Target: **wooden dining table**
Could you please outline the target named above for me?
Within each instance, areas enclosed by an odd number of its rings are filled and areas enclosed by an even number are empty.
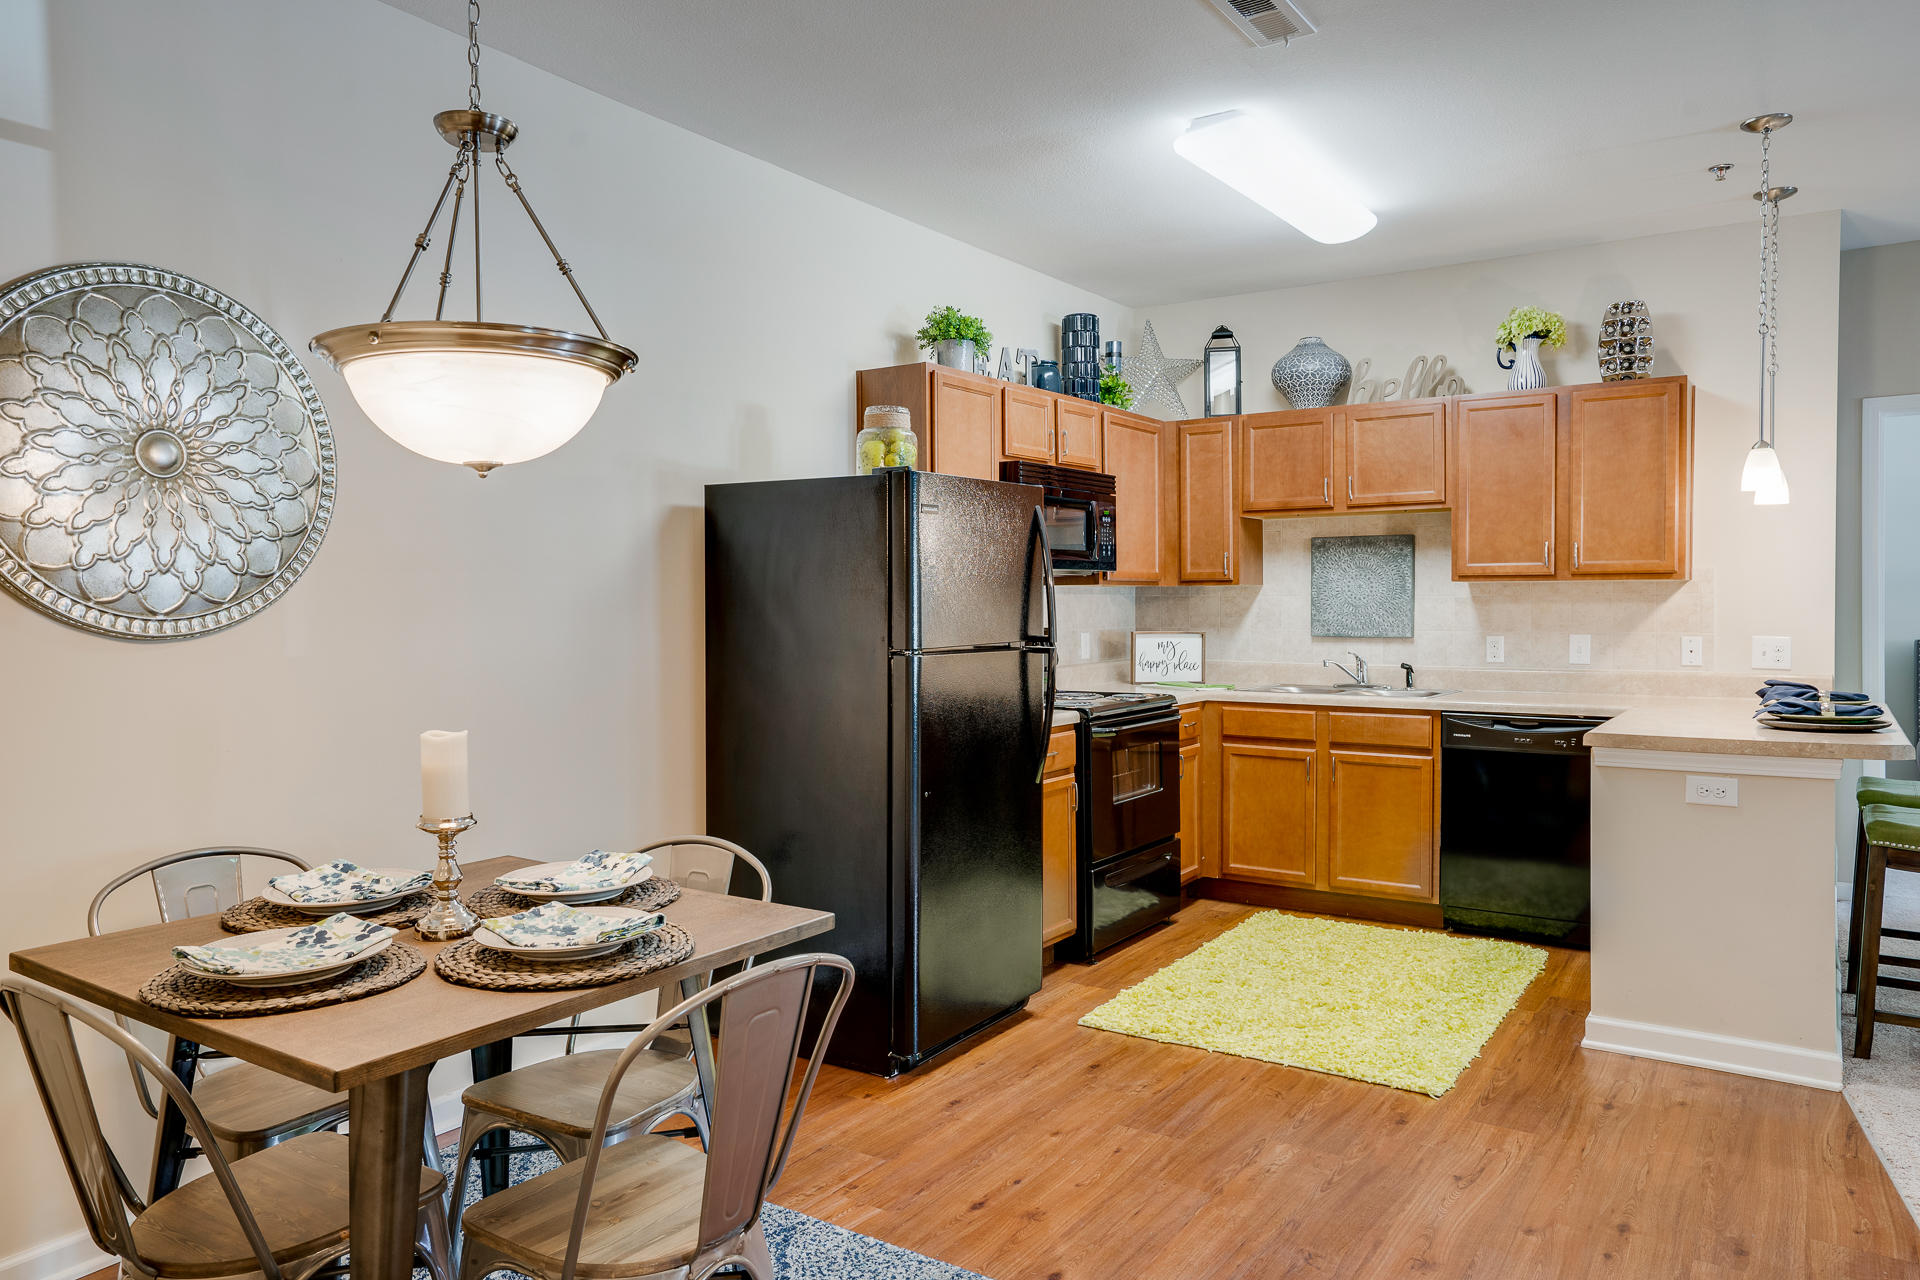
[[[137,995],[142,985],[172,964],[171,947],[229,938],[212,915],[16,951],[9,958],[13,971],[95,1005],[326,1091],[349,1094],[349,1186],[352,1280],[407,1280],[413,1267],[418,1179],[428,1107],[428,1074],[434,1063],[628,997],[678,984],[685,995],[699,989],[710,971],[828,931],[835,921],[828,912],[688,889],[663,914],[691,935],[695,951],[679,964],[618,983],[555,991],[493,991],[450,984],[437,976],[430,959],[443,946],[404,929],[400,938],[428,955],[427,972],[402,986],[360,999],[303,1011],[217,1019],[176,1016],[147,1004]],[[466,883],[480,886],[532,860],[504,856],[468,866]],[[695,1045],[703,1087],[711,1088],[711,1043],[697,1025]]]

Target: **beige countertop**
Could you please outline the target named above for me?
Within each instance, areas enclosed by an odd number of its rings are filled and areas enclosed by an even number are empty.
[[[1466,690],[1425,698],[1385,698],[1346,694],[1292,694],[1233,689],[1167,689],[1108,680],[1085,680],[1070,687],[1169,693],[1181,704],[1218,701],[1379,710],[1447,711],[1514,714],[1608,716],[1607,722],[1587,734],[1586,741],[1592,747],[1828,759],[1913,759],[1916,751],[1897,726],[1873,733],[1815,733],[1764,728],[1751,718],[1756,704],[1753,697],[1610,694],[1603,691],[1524,691]],[[1053,724],[1072,723],[1075,713],[1056,711]]]

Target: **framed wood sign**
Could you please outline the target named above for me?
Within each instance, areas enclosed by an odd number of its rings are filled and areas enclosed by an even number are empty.
[[[1131,635],[1133,683],[1148,683],[1158,681],[1201,682],[1204,678],[1204,635],[1200,633],[1133,631]]]

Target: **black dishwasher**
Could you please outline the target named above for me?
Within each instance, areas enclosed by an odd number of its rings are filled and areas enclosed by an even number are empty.
[[[1442,715],[1440,894],[1446,926],[1457,930],[1517,937],[1580,949],[1589,946],[1590,790],[1586,734],[1606,717],[1554,717],[1450,713]]]

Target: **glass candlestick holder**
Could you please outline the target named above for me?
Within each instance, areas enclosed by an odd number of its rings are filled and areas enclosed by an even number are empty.
[[[476,819],[470,814],[464,817],[434,821],[423,818],[417,823],[419,829],[435,836],[438,841],[438,856],[432,882],[433,900],[428,909],[416,923],[416,930],[423,939],[445,941],[467,936],[477,928],[477,919],[458,897],[457,890],[463,878],[457,857],[456,844],[458,835],[476,825]]]

